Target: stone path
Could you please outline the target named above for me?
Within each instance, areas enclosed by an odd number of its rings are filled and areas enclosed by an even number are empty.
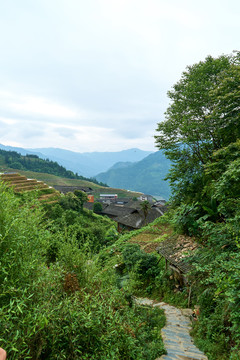
[[[209,360],[194,344],[189,332],[191,329],[191,322],[189,317],[191,310],[187,309],[180,310],[163,302],[155,303],[153,300],[141,298],[135,298],[136,303],[140,305],[146,305],[160,308],[164,310],[166,318],[166,325],[161,331],[162,336],[167,355],[163,355],[155,360]]]

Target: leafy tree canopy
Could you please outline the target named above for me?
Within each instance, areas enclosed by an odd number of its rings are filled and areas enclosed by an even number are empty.
[[[166,112],[166,120],[158,124],[156,139],[156,144],[159,149],[165,149],[167,157],[173,161],[173,165],[168,176],[171,185],[175,193],[175,199],[197,199],[196,190],[204,186],[204,177],[203,175],[204,165],[212,161],[212,156],[213,152],[236,141],[240,136],[240,117],[239,113],[240,91],[240,53],[239,52],[229,55],[225,55],[215,58],[208,56],[205,60],[191,66],[188,66],[181,78],[168,93],[171,102]]]
[[[96,213],[101,213],[102,209],[102,204],[99,202],[95,202],[93,205],[93,211]]]
[[[173,162],[168,177],[173,192],[171,220],[176,230],[193,237],[202,245],[193,257],[192,284],[192,293],[201,310],[199,319],[195,326],[195,333],[202,342],[202,349],[209,352],[209,359],[239,359],[240,339],[239,325],[240,321],[239,303],[240,285],[240,251],[240,110],[240,51],[227,56],[225,55],[215,58],[209,56],[203,61],[188,67],[179,81],[168,94],[171,102],[166,112],[166,120],[158,124],[156,142],[159,149],[165,149],[166,156]]]

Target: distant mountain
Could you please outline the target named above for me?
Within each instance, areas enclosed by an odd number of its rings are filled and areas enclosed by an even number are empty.
[[[66,168],[54,161],[40,158],[37,154],[29,154],[23,155],[18,152],[14,150],[6,150],[0,149],[0,172],[11,171],[11,170],[16,171],[31,171],[36,173],[40,172],[41,173],[50,174],[64,178],[82,180],[93,182],[99,185],[106,185],[98,183],[96,179],[90,179],[74,173],[70,170],[67,170]]]
[[[151,154],[142,160],[131,164],[127,163],[121,163],[116,164],[110,169],[106,172],[98,174],[96,177],[97,180],[105,183],[112,187],[121,188],[142,192],[146,194],[154,195],[162,197],[168,201],[170,194],[170,188],[168,182],[163,180],[168,172],[170,165],[170,160],[167,159],[162,151],[158,151]]]
[[[39,156],[41,158],[45,158],[43,154],[39,152],[30,150],[31,149],[24,149],[24,148],[8,146],[0,144],[0,148],[1,150],[10,151],[14,151],[21,154],[21,155],[25,155],[24,156],[28,154],[31,154]]]
[[[134,164],[133,162],[118,162],[112,166],[109,170],[123,168],[125,168]]]
[[[106,171],[117,162],[124,162],[128,161],[133,162],[139,161],[150,154],[150,151],[145,151],[138,149],[133,149],[125,150],[118,152],[91,152],[81,153],[55,148],[41,148],[37,149],[30,149],[35,152],[37,151],[40,152],[46,156],[50,159],[55,161],[73,171],[85,176],[93,177],[100,172]]]
[[[125,150],[117,152],[90,152],[80,153],[62,149],[58,148],[37,148],[27,149],[2,145],[0,143],[0,149],[11,151],[16,151],[23,155],[30,154],[34,154],[38,156],[43,159],[47,159],[58,162],[58,164],[63,166],[68,169],[83,176],[88,177],[95,177],[95,175],[101,172],[107,171],[110,167],[119,162],[136,162],[141,160],[153,152],[149,151],[145,151],[138,149],[134,149]]]

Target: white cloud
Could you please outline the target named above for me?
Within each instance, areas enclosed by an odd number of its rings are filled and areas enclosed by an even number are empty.
[[[0,122],[6,125],[11,125],[9,126],[14,125],[15,125],[19,122],[18,121],[17,119],[13,119],[9,118],[0,117]]]
[[[77,113],[70,109],[62,105],[55,103],[51,102],[47,99],[34,97],[30,97],[25,97],[21,99],[21,102],[15,103],[11,103],[10,105],[14,110],[25,113],[32,114],[37,114],[40,116],[54,117],[67,118],[69,117],[72,118],[77,116]]]
[[[153,137],[157,123],[163,119],[168,103],[166,93],[179,79],[186,66],[202,60],[208,55],[218,56],[238,48],[240,25],[238,19],[240,4],[238,0],[204,0],[200,1],[184,0],[89,0],[44,0],[26,1],[11,0],[0,3],[0,76],[1,80],[0,105],[1,123],[0,142],[26,147],[47,146],[63,147],[78,151],[108,150],[135,147],[153,149],[154,143]]]
[[[35,115],[48,117],[69,118],[77,118],[77,112],[70,108],[46,98],[34,96],[21,95],[4,91],[1,91],[0,94],[1,98],[0,105],[10,110],[21,115]]]

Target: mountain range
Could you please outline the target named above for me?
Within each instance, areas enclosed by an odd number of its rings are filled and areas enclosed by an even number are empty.
[[[167,159],[162,151],[158,151],[149,155],[140,161],[134,163],[122,162],[117,163],[111,168],[107,172],[101,173],[96,176],[97,180],[105,183],[112,187],[120,188],[137,191],[161,197],[168,200],[170,196],[170,188],[168,182],[164,180],[171,165],[170,160]]]
[[[48,148],[26,149],[18,147],[5,146],[0,144],[0,149],[10,151],[15,151],[23,155],[32,154],[36,155],[43,159],[48,159],[54,161],[63,166],[67,169],[86,177],[94,177],[100,182],[105,183],[111,187],[124,189],[141,192],[163,198],[168,200],[170,193],[170,188],[168,182],[164,179],[170,167],[170,162],[165,156],[163,151],[154,152],[141,150],[136,148],[117,152],[92,152],[80,153],[57,148]]]
[[[0,144],[0,149],[10,151],[15,151],[23,155],[30,154],[38,155],[41,159],[47,159],[58,162],[58,164],[63,166],[67,169],[86,177],[95,177],[98,173],[107,171],[113,165],[118,162],[123,162],[127,161],[134,162],[142,160],[142,159],[153,152],[149,151],[145,151],[135,148],[127,150],[116,152],[87,152],[83,153],[75,152],[68,150],[57,148],[39,148],[23,149],[25,148],[7,146]]]

